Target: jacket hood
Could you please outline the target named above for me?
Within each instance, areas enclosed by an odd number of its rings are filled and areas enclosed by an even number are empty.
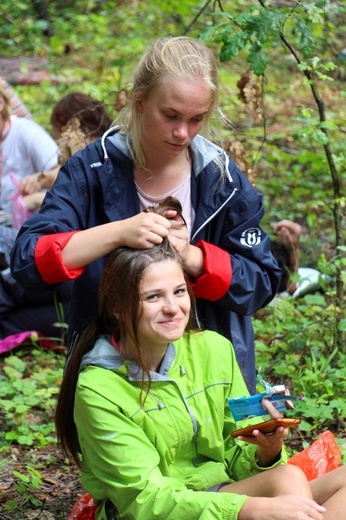
[[[110,335],[102,336],[98,338],[92,350],[83,356],[80,367],[80,371],[84,368],[89,365],[97,366],[108,369],[114,370],[123,364],[123,360],[122,360],[118,351],[111,345],[110,340]]]
[[[121,357],[119,352],[114,348],[110,342],[111,338],[109,334],[98,338],[92,350],[83,356],[79,371],[81,372],[85,367],[90,365],[99,367],[114,371],[118,369],[122,366],[127,366],[129,380],[147,380],[146,376],[143,377],[142,371],[138,365],[130,361],[124,361]],[[160,366],[159,372],[150,371],[151,381],[155,381],[165,379],[168,371],[175,360],[176,354],[175,346],[171,343],[169,343],[163,359]]]
[[[200,135],[197,135],[190,144],[193,157],[193,166],[196,176],[209,164],[216,158],[225,163],[225,171],[229,180],[232,181],[228,166],[229,164],[229,156],[224,150]],[[110,142],[132,161],[131,151],[128,146],[126,136],[125,136],[119,132],[119,126],[114,126],[107,130],[103,135],[101,139],[101,144],[104,156],[104,161],[108,161],[108,154],[106,144],[106,139]]]

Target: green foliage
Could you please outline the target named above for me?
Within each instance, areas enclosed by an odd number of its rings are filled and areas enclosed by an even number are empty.
[[[15,356],[5,357],[3,370],[0,374],[0,422],[2,426],[0,433],[0,447],[5,448],[14,442],[24,446],[40,447],[55,441],[55,429],[53,419],[57,396],[62,375],[64,358],[53,353],[34,349],[29,359],[25,357],[25,352],[20,352]],[[47,415],[52,419],[47,422]]]
[[[264,73],[269,60],[264,51],[264,46],[272,36],[277,38],[277,34],[280,29],[284,19],[284,13],[277,11],[271,12],[261,8],[259,9],[255,7],[246,12],[243,12],[233,17],[224,13],[216,13],[215,16],[226,16],[227,22],[222,22],[214,27],[212,31],[209,30],[201,36],[208,39],[214,34],[214,41],[221,43],[220,57],[221,61],[229,61],[232,57],[237,56],[242,49],[247,47],[248,51],[248,56],[247,60],[250,64],[250,68],[258,75],[262,75]]]
[[[307,397],[295,406],[293,415],[304,418],[299,428],[302,434],[310,438],[327,429],[331,429],[337,436],[345,437],[346,429],[346,355],[345,350],[334,347],[335,329],[335,309],[328,293],[324,295],[318,293],[295,300],[291,297],[275,299],[273,305],[258,313],[254,321],[256,337],[257,366],[261,368],[262,377],[268,380],[285,383],[294,394],[303,394]]]
[[[14,512],[29,506],[39,507],[42,503],[42,501],[36,497],[34,493],[43,483],[41,473],[31,466],[26,466],[27,474],[23,474],[15,470],[12,472],[16,480],[14,486],[21,498],[20,502],[11,500],[6,502],[5,511],[14,513]]]
[[[272,7],[268,1],[265,5],[259,2],[257,7],[251,7],[247,10],[233,16],[234,7],[229,7],[229,11],[214,14],[216,23],[212,28],[208,28],[203,34],[204,39],[212,39],[221,44],[220,55],[221,61],[228,61],[239,54],[242,49],[246,49],[248,53],[247,61],[250,63],[250,67],[258,76],[263,75],[270,60],[268,56],[271,52],[272,45],[280,44],[282,38],[287,34],[292,37],[298,50],[306,57],[310,56],[316,45],[314,34],[314,24],[323,23],[322,10],[319,6],[304,1],[296,4],[294,8]]]

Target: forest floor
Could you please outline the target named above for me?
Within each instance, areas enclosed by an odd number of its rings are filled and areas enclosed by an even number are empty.
[[[80,483],[78,470],[71,464],[67,464],[61,455],[59,448],[54,443],[38,449],[16,445],[11,447],[8,451],[1,453],[0,511],[0,520],[66,520],[77,500],[85,493]],[[13,475],[14,470],[24,476],[27,472],[27,466],[28,462],[34,463],[36,468],[40,468],[42,483],[37,490],[31,489],[24,493],[18,490],[16,483],[18,479]],[[9,502],[18,504],[6,513],[6,506]],[[32,500],[39,501],[39,506],[32,504]]]
[[[37,347],[33,346],[10,352],[0,358],[0,398],[10,399],[6,393],[6,380],[10,380],[13,387],[18,381],[7,378],[9,366],[8,360],[18,352],[18,357],[25,366],[25,371],[17,378],[24,383],[33,383],[38,373],[41,377],[41,385],[31,392],[39,397],[42,387],[48,387],[47,397],[41,397],[24,413],[17,413],[16,409],[10,411],[10,420],[5,406],[0,405],[0,430],[3,439],[5,432],[23,431],[23,427],[29,427],[28,432],[43,432],[39,441],[37,437],[27,441],[14,440],[10,445],[5,441],[0,449],[0,520],[66,520],[75,503],[85,492],[80,484],[79,471],[75,465],[65,459],[50,432],[53,428],[55,401],[62,375],[65,353],[53,353],[43,349],[37,357]],[[28,405],[31,396],[23,394],[23,403]],[[20,398],[22,392],[18,391],[14,396]],[[48,403],[51,394],[53,405]],[[53,373],[53,377],[48,376]]]

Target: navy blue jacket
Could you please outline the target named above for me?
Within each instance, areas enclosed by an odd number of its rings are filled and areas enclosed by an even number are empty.
[[[197,299],[198,319],[204,327],[218,332],[230,339],[235,349],[237,359],[250,390],[255,392],[255,370],[253,329],[250,315],[270,302],[276,293],[280,280],[281,272],[270,250],[270,239],[259,224],[264,212],[262,196],[252,185],[225,152],[198,135],[191,144],[193,171],[191,178],[191,197],[195,215],[190,243],[195,244],[200,240],[212,243],[230,253],[233,273],[230,289],[222,298],[214,302],[203,299]],[[140,210],[133,174],[133,165],[125,140],[118,132],[109,137],[100,139],[74,155],[61,169],[52,190],[48,191],[41,209],[27,220],[20,231],[11,255],[11,267],[13,276],[24,288],[38,290],[48,289],[35,264],[35,248],[38,238],[42,235],[82,230],[112,221],[122,220],[137,214]],[[106,258],[101,258],[89,265],[84,272],[74,283],[74,293],[71,314],[68,318],[70,334],[80,331],[95,318],[97,310],[97,289]],[[212,159],[215,155],[228,164],[228,173],[222,176],[219,168]]]

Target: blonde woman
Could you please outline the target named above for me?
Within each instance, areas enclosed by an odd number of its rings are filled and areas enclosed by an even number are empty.
[[[100,139],[72,157],[61,169],[53,189],[48,192],[41,210],[23,226],[13,251],[12,262],[13,275],[24,286],[38,290],[68,279],[75,279],[75,295],[70,324],[70,352],[75,339],[96,314],[97,289],[107,255],[118,247],[148,248],[160,243],[167,236],[180,257],[189,276],[197,301],[197,319],[202,325],[219,332],[233,342],[238,361],[250,391],[255,392],[254,338],[250,315],[270,301],[276,293],[281,273],[271,252],[268,235],[259,225],[264,211],[262,197],[224,151],[200,134],[207,135],[210,118],[217,113],[218,95],[217,63],[211,51],[201,42],[185,37],[167,37],[154,42],[144,53],[135,70],[129,103],[120,114],[115,126]],[[162,216],[141,212],[148,206],[159,203],[170,194],[181,202],[186,225]]]

